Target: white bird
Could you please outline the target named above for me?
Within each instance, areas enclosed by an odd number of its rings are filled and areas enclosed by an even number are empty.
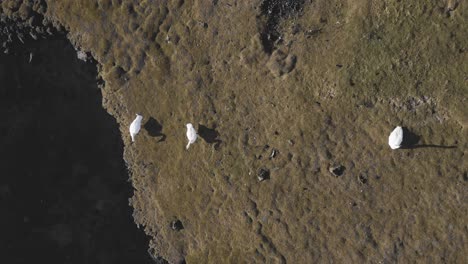
[[[190,145],[194,143],[196,141],[197,137],[197,133],[192,124],[191,123],[187,123],[189,124],[186,124],[187,130],[186,135],[188,139],[188,143],[186,147],[186,149],[188,149]]]
[[[135,136],[139,133],[141,126],[141,122],[143,118],[141,115],[136,114],[136,117],[131,124],[129,128],[130,135],[132,139],[132,142],[136,141],[135,140]]]
[[[401,147],[401,144],[403,140],[403,130],[401,126],[397,126],[391,133],[389,136],[388,142],[389,146],[393,149],[397,149]]]

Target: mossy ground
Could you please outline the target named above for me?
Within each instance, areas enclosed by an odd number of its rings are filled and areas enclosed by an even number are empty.
[[[90,51],[101,65],[101,74],[106,83],[103,90],[105,107],[118,120],[125,143],[125,158],[128,163],[135,192],[131,202],[135,209],[134,217],[154,239],[151,245],[162,256],[175,263],[184,259],[189,263],[333,262],[461,262],[467,254],[465,225],[467,212],[466,195],[467,83],[468,62],[466,53],[467,27],[466,4],[460,1],[377,1],[367,0],[333,1],[305,1],[300,10],[280,20],[277,29],[282,38],[274,44],[272,55],[263,50],[260,37],[266,21],[260,10],[261,1],[99,1],[70,1],[49,1],[47,15],[65,26],[76,45]],[[136,113],[156,119],[167,137],[163,142],[143,130],[132,145],[126,129]],[[403,125],[419,136],[422,147],[392,151],[387,144],[388,135],[396,125]],[[185,126],[188,122],[213,128],[219,133],[220,147],[201,140],[185,151]],[[342,164],[346,169],[341,177],[333,177],[327,169],[334,164]],[[256,174],[259,168],[267,168],[272,172],[269,180],[258,182]],[[169,222],[180,218],[185,228],[179,232],[171,230]],[[269,157],[273,148],[279,153],[273,158]]]

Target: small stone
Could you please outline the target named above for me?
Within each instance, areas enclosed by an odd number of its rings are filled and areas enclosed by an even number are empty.
[[[345,167],[341,165],[337,165],[339,166],[331,166],[329,169],[330,173],[334,175],[335,177],[339,177],[340,176],[344,173],[345,169]]]
[[[33,32],[29,32],[30,36],[35,40],[37,40],[38,39],[37,34],[36,36]]]
[[[368,183],[368,176],[365,174],[359,174],[358,176],[358,180],[361,184],[365,184],[364,185]]]
[[[267,169],[261,168],[263,169],[260,169],[257,175],[258,181],[260,182],[266,180],[270,178],[270,171]]]
[[[88,58],[87,54],[86,53],[86,52],[79,50],[77,52],[77,57],[78,59],[83,61],[86,62]]]
[[[180,230],[184,229],[184,227],[181,221],[179,220],[175,220],[173,221],[172,221],[170,225],[172,230],[176,231],[180,231]]]
[[[275,149],[273,149],[270,155],[270,159],[274,158],[277,154],[279,152]]]

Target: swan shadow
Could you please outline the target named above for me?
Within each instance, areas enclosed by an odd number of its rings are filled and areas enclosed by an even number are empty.
[[[203,125],[199,124],[198,131],[198,135],[202,138],[208,143],[210,144],[214,144],[215,149],[218,149],[222,141],[218,138],[220,134],[217,132],[215,128],[209,128]]]
[[[403,146],[402,145],[401,149],[409,149],[426,148],[431,148],[448,149],[454,149],[458,147],[456,146],[447,146],[443,145],[427,144],[421,144],[421,145]]]
[[[151,137],[161,137],[158,141],[158,142],[162,142],[166,140],[166,135],[162,133],[162,126],[157,120],[152,117],[148,118],[150,119],[144,124],[145,131],[146,129],[148,133]]]
[[[453,149],[458,147],[456,146],[447,146],[443,145],[427,144],[418,144],[421,138],[420,136],[412,132],[406,127],[402,127],[403,131],[403,141],[401,145],[401,149],[409,149],[426,148],[430,148],[449,149]]]

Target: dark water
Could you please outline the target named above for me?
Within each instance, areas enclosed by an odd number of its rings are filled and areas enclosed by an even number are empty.
[[[148,241],[144,234],[133,222],[128,200],[132,193],[131,184],[127,181],[128,176],[122,157],[123,146],[117,123],[101,106],[101,93],[96,83],[96,65],[76,59],[76,52],[64,36],[46,40],[18,42],[16,47],[10,48],[10,54],[0,54],[0,161],[0,206],[1,210],[0,225],[0,255],[2,263],[148,263],[152,262],[146,251]]]

